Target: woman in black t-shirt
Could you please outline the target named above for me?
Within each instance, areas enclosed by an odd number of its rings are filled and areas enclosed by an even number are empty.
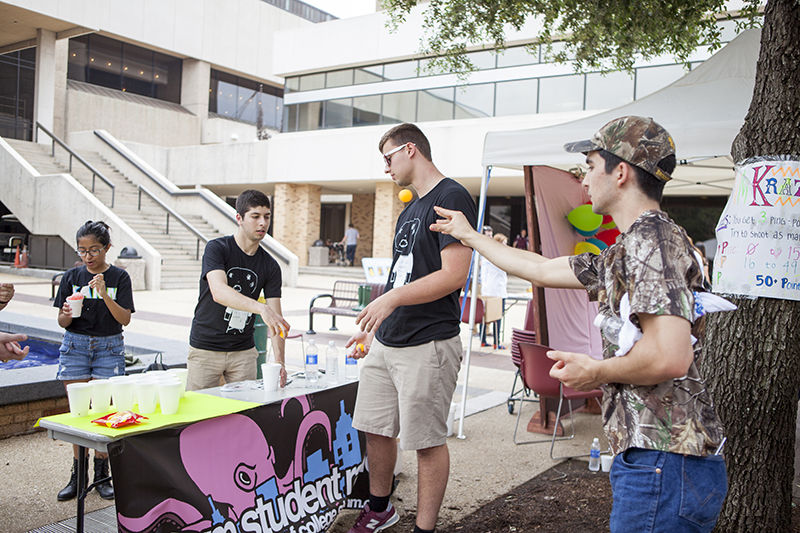
[[[65,386],[71,383],[107,378],[125,373],[124,348],[122,326],[128,325],[134,309],[130,277],[125,271],[106,262],[106,254],[111,245],[108,225],[100,221],[88,221],[76,231],[77,252],[83,261],[82,265],[72,268],[63,275],[54,306],[59,307],[58,324],[66,330],[60,349],[57,379],[62,380]],[[58,501],[73,499],[77,493],[77,473],[78,447],[73,445],[74,457],[71,477],[67,486],[58,493]],[[94,467],[95,483],[108,476],[108,455],[100,452],[95,452]],[[83,293],[82,307],[78,317],[74,317],[68,298],[75,293]],[[95,486],[103,499],[114,499],[114,490],[109,480]]]

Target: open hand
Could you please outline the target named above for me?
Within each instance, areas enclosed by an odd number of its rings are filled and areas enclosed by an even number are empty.
[[[352,346],[352,352],[348,355],[355,359],[359,359],[365,357],[369,351],[370,345],[374,336],[363,331],[361,331],[349,338],[345,345],[346,349]]]

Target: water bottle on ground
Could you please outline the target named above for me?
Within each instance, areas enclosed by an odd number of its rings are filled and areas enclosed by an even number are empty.
[[[590,471],[599,471],[600,467],[600,445],[599,438],[595,437],[592,442],[590,450],[590,456],[589,463],[588,467]]]
[[[319,377],[318,350],[316,345],[313,339],[310,339],[306,347],[305,362],[304,366],[305,372],[305,378],[309,386],[314,386],[317,384]]]
[[[326,365],[325,369],[328,383],[336,383],[338,380],[338,351],[335,345],[335,341],[330,340],[326,352]]]
[[[346,352],[345,367],[345,379],[350,380],[357,379],[359,375],[358,370],[357,359],[350,356],[351,351]]]

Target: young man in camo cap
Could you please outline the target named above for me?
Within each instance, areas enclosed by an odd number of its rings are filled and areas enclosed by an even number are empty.
[[[627,318],[641,330],[642,336],[624,356],[615,356],[619,342],[611,331],[603,331],[604,360],[595,360],[585,354],[554,351],[547,354],[555,362],[549,374],[579,391],[602,387],[604,428],[615,457],[610,477],[613,491],[613,505],[610,523],[611,532],[690,531],[712,531],[727,491],[725,463],[718,453],[723,443],[723,428],[697,366],[703,343],[704,320],[694,318],[694,294],[703,290],[703,273],[685,231],[659,209],[663,189],[676,165],[674,141],[666,130],[649,117],[626,116],[610,121],[588,140],[565,144],[567,152],[584,152],[589,169],[583,181],[593,203],[594,213],[611,215],[622,233],[616,243],[597,255],[586,254],[550,259],[527,251],[505,247],[471,229],[460,213],[436,208],[441,218],[430,228],[455,236],[499,267],[540,286],[587,289],[590,299],[598,301],[600,314],[618,322]],[[630,311],[620,318],[621,302]]]

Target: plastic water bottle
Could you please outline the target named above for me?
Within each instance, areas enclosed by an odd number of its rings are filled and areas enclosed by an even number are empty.
[[[359,375],[358,370],[357,360],[349,355],[353,352],[347,352],[345,362],[345,379],[350,380],[357,379]]]
[[[338,382],[338,352],[334,341],[330,340],[326,352],[326,365],[325,369],[328,382],[333,383]]]
[[[304,370],[305,368],[305,378],[310,386],[315,386],[318,381],[319,377],[318,349],[313,339],[309,339],[306,349]]]
[[[602,316],[598,315],[595,321],[595,325],[599,328],[603,337],[610,343],[614,345],[619,345],[619,335],[623,325],[623,320],[617,316],[611,315]]]
[[[600,470],[600,445],[599,438],[595,437],[592,442],[590,450],[590,457],[588,467],[590,471],[595,471],[595,472]]]

